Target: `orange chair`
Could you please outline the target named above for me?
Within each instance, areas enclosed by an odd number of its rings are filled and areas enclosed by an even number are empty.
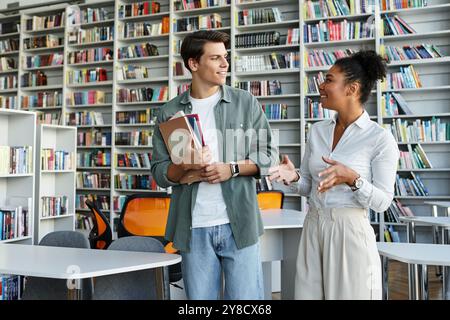
[[[89,234],[88,238],[92,249],[107,249],[110,244],[111,244],[112,240],[112,231],[108,220],[95,203],[90,200],[84,201],[91,211],[93,218],[93,222],[94,226]]]
[[[172,242],[169,242],[164,238],[170,203],[170,195],[164,192],[156,192],[149,194],[135,194],[127,197],[121,211],[118,227],[118,238],[129,236],[144,236],[156,238],[163,243],[166,253],[178,253],[178,250],[173,247]],[[179,281],[182,277],[181,272],[181,263],[169,266],[169,279],[170,283]]]
[[[284,198],[284,193],[281,191],[277,190],[273,190],[271,191],[261,191],[257,193],[257,195],[258,205],[260,210],[269,209],[281,209],[283,208]]]

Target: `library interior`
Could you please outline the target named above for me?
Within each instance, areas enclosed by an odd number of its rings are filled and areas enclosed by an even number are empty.
[[[167,219],[184,219],[169,211],[180,199],[179,186],[160,185],[163,178],[152,178],[163,153],[155,151],[161,117],[173,99],[189,92],[194,76],[182,55],[184,39],[199,30],[213,30],[228,34],[229,40],[225,56],[228,68],[223,86],[255,98],[265,122],[276,133],[278,161],[287,155],[301,182],[307,164],[304,155],[313,154],[320,124],[339,122],[337,111],[323,107],[323,85],[327,86],[330,68],[338,61],[353,56],[362,50],[373,51],[384,60],[386,76],[375,82],[363,107],[371,124],[394,139],[399,156],[392,177],[393,189],[390,205],[380,212],[370,209],[371,203],[361,203],[379,258],[381,300],[450,300],[450,1],[442,0],[35,0],[2,0],[0,6],[0,300],[59,299],[163,299],[188,300],[185,288],[184,256],[166,236]],[[298,298],[296,277],[299,248],[311,207],[310,197],[300,193],[297,182],[285,183],[274,180],[266,172],[246,178],[237,163],[231,162],[231,180],[251,181],[253,194],[248,193],[242,203],[254,202],[263,233],[258,239],[262,270],[264,299],[289,300]],[[189,130],[198,134],[199,117],[182,116]],[[355,191],[344,184],[323,192],[327,204],[327,191],[346,189],[345,197]],[[368,170],[384,159],[373,159],[368,164]],[[206,182],[188,182],[183,190]],[[364,152],[368,154],[377,147],[365,145]]]

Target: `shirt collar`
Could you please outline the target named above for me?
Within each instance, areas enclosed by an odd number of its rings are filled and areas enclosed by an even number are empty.
[[[355,124],[362,129],[366,128],[370,123],[370,118],[366,110],[364,110],[364,111],[362,114],[354,123]],[[336,124],[338,114],[336,112],[331,120],[330,124]]]
[[[230,101],[231,103],[230,90],[226,85],[222,85],[221,87],[220,85],[221,95],[221,100],[222,100],[229,103]],[[182,104],[186,104],[190,103],[190,98],[189,100],[190,93],[190,89],[189,89],[182,94],[180,102]]]

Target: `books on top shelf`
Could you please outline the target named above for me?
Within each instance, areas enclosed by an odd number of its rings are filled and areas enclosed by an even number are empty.
[[[398,196],[428,196],[430,195],[427,189],[423,183],[419,175],[413,173],[415,172],[410,172],[411,177],[404,178],[400,177],[397,173],[396,179],[395,190],[395,194]]]
[[[412,45],[414,46],[406,45],[401,46],[403,47],[390,46],[386,46],[382,43],[380,46],[380,53],[388,62],[397,61],[402,61],[415,59],[419,59],[440,58],[444,56],[437,47],[438,46],[428,44]]]
[[[305,20],[310,19],[333,17],[349,15],[354,15],[368,13],[372,13],[374,10],[374,6],[378,4],[378,0],[324,0],[314,1],[308,0],[303,2],[303,8],[304,6],[303,15]]]
[[[410,8],[418,8],[427,6],[428,2],[428,0],[414,0],[400,1],[384,0],[380,0],[381,4],[381,10],[385,11],[388,10],[392,10]]]
[[[295,69],[300,67],[300,58],[298,52],[290,52],[288,53],[274,53],[267,55],[258,55],[240,56],[236,57],[236,62],[235,67],[237,72],[260,71],[280,69]]]
[[[387,73],[385,81],[382,81],[382,90],[392,89],[415,88],[421,88],[422,84],[418,73],[417,73],[412,65],[401,67],[399,72],[391,72]]]
[[[41,150],[41,170],[74,170],[75,168],[75,153],[62,150],[56,150],[52,148],[45,148]]]
[[[107,151],[100,150],[96,150],[94,151],[78,151],[77,154],[77,167],[107,167],[111,166],[111,152]]]
[[[0,146],[0,175],[17,174],[22,174],[33,173],[33,151],[32,146]]]
[[[47,29],[64,26],[65,13],[64,11],[62,12],[54,15],[44,16],[34,16],[30,19],[26,19],[25,24],[25,30],[27,31],[31,31]]]
[[[357,52],[354,50],[349,48],[342,50],[337,50],[330,52],[320,49],[316,49],[308,51],[305,50],[305,57],[306,65],[309,67],[332,66],[338,59],[350,56]]]
[[[129,4],[120,4],[118,15],[120,19],[128,17],[134,17],[141,16],[158,13],[160,12],[160,2],[154,1],[144,1],[140,2],[137,2]]]
[[[416,119],[411,121],[399,119],[394,119],[391,124],[383,124],[383,127],[392,132],[395,139],[399,142],[444,142],[450,140],[450,123],[442,122],[440,118],[432,117],[431,120]]]
[[[373,17],[369,17],[366,21],[348,21],[345,19],[342,21],[334,21],[330,20],[326,21],[322,20],[314,24],[304,24],[304,43],[312,43],[332,41],[351,40],[374,38],[374,30]]]
[[[68,16],[68,21],[70,25],[78,25],[82,23],[90,23],[108,20],[114,18],[114,14],[112,10],[109,10],[103,7],[99,8],[87,8],[80,10],[71,10]]]
[[[19,23],[15,21],[12,21],[8,22],[0,23],[0,35],[6,35],[11,33],[15,33],[19,32],[20,28],[20,23]]]
[[[282,22],[284,18],[280,11],[278,7],[272,8],[265,8],[249,9],[245,9],[241,11],[238,11],[238,15],[237,24],[239,26],[252,25],[265,23]]]
[[[230,5],[231,0],[175,0],[174,3],[174,7],[176,11],[185,10],[196,9],[213,7]]]
[[[381,32],[379,32],[385,36],[397,35],[412,34],[417,32],[405,21],[400,17],[397,15],[390,16],[386,14],[386,15],[383,16],[383,21],[381,25]]]
[[[418,144],[413,147],[408,144],[406,149],[409,151],[404,151],[400,150],[400,154],[398,166],[399,169],[418,169],[433,168],[431,163],[424,150],[420,144]]]
[[[63,215],[68,214],[68,197],[66,196],[60,196],[56,197],[44,196],[45,197],[41,197],[41,217],[50,217],[59,216]]]

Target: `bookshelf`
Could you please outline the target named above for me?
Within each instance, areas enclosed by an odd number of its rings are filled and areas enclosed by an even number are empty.
[[[147,164],[152,151],[151,140],[154,117],[165,102],[188,88],[191,76],[183,67],[179,50],[181,42],[191,30],[210,25],[212,29],[227,32],[231,36],[228,84],[252,91],[262,105],[272,127],[279,130],[281,153],[288,154],[298,169],[303,155],[309,126],[332,115],[319,107],[319,96],[314,89],[320,78],[337,59],[360,49],[372,49],[391,58],[388,63],[388,73],[396,73],[411,65],[420,77],[422,87],[391,89],[378,82],[365,106],[372,120],[382,125],[391,125],[400,119],[406,127],[419,119],[424,123],[437,119],[448,125],[450,117],[450,4],[444,0],[429,0],[426,7],[398,8],[395,2],[380,0],[361,1],[365,7],[359,7],[351,0],[348,12],[344,9],[324,15],[314,7],[318,1],[292,0],[222,0],[201,2],[159,0],[159,5],[133,0],[97,0],[74,6],[60,5],[25,11],[16,16],[0,17],[0,23],[20,20],[22,33],[0,34],[0,41],[18,39],[19,47],[6,51],[0,45],[0,57],[11,57],[17,59],[17,80],[27,73],[44,72],[47,76],[47,86],[19,87],[0,91],[1,105],[6,107],[3,96],[16,97],[16,108],[20,108],[24,96],[37,95],[42,92],[59,92],[57,96],[47,95],[45,107],[36,105],[29,109],[51,114],[60,113],[60,123],[54,116],[45,116],[48,123],[77,126],[77,173],[89,177],[109,177],[109,187],[89,187],[82,184],[77,189],[75,207],[77,212],[86,212],[83,199],[93,196],[114,225],[125,196],[135,192],[153,192]],[[432,164],[433,168],[403,168],[398,170],[399,177],[411,177],[411,171],[420,176],[428,189],[430,196],[398,196],[399,200],[418,215],[429,215],[430,208],[422,203],[424,199],[449,199],[450,159],[450,140],[399,142],[400,151],[406,151],[419,142]],[[26,30],[26,19],[55,15],[65,12],[64,26],[46,30]],[[442,55],[425,58],[418,56],[408,60],[391,57],[405,46],[417,47],[424,44],[435,46]],[[63,64],[39,67],[27,65],[26,56],[63,53]],[[398,17],[414,29],[415,33],[384,34],[384,20]],[[401,94],[411,112],[386,113],[386,95]],[[305,210],[307,202],[288,187],[275,185],[286,193],[285,208]],[[364,26],[363,31],[344,38],[336,32],[327,39],[316,32],[316,26],[324,28],[346,28]],[[107,35],[88,43],[71,40],[78,35]],[[266,68],[268,63],[257,64],[261,56],[277,59],[278,67]],[[92,72],[95,79],[102,74],[102,81],[80,81],[84,74]],[[42,48],[42,42],[26,39],[46,36],[51,48]],[[385,223],[373,222],[378,234],[383,234]],[[134,187],[133,182],[146,181],[148,187],[141,189]],[[12,68],[5,75],[16,73]],[[254,66],[265,66],[262,71]],[[379,2],[382,6],[370,6]]]
[[[75,187],[76,165],[76,127],[45,124],[39,124],[38,129],[37,141],[38,151],[36,154],[36,185],[34,235],[34,240],[37,244],[47,233],[55,231],[74,230],[75,222]]]
[[[0,229],[0,243],[4,243],[13,242],[21,244],[33,244],[33,230],[35,179],[34,155],[36,147],[36,113],[14,110],[8,110],[0,109],[0,146],[2,157],[0,168],[0,208],[2,225]],[[17,224],[10,223],[13,221],[21,221]],[[13,162],[12,157],[16,160]]]

